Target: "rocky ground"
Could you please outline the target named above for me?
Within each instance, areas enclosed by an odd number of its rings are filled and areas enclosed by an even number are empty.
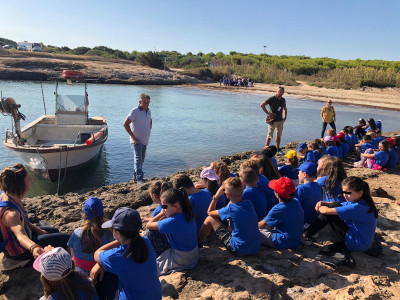
[[[315,260],[315,257],[321,248],[328,243],[326,233],[321,234],[316,244],[312,246],[301,246],[295,250],[272,250],[262,246],[257,255],[245,257],[234,256],[224,249],[219,242],[212,237],[200,252],[200,261],[194,269],[160,277],[163,288],[164,299],[400,299],[400,206],[395,203],[400,197],[399,181],[400,167],[385,172],[366,169],[352,169],[350,158],[346,163],[347,174],[361,177],[369,183],[379,212],[377,236],[382,242],[384,249],[380,257],[375,258],[362,253],[353,253],[357,264],[354,268],[342,267],[336,270]],[[47,221],[65,231],[70,232],[81,224],[82,203],[91,196],[95,196],[103,200],[107,217],[111,218],[117,207],[126,206],[138,209],[142,216],[149,216],[155,207],[147,193],[147,185],[139,186],[130,181],[119,184],[109,185],[84,194],[71,193],[61,196],[40,196],[24,200],[32,222]],[[43,294],[38,273],[29,266],[23,269],[6,272],[0,275],[0,299],[37,299]],[[254,152],[245,152],[221,158],[228,163],[231,171],[237,171],[242,161],[249,158]],[[198,181],[202,167],[185,171],[194,181]],[[286,150],[295,147],[296,143],[286,144]],[[163,178],[168,181],[173,175]],[[284,160],[279,155],[277,159]]]

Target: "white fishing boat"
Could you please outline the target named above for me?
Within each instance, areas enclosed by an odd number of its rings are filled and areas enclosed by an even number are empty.
[[[58,95],[58,81],[56,85],[55,97],[56,107],[55,115],[44,115],[29,124],[22,129],[20,127],[20,120],[24,119],[24,115],[18,111],[20,107],[12,97],[1,99],[0,111],[4,115],[8,115],[12,117],[14,121],[14,127],[11,131],[7,129],[4,144],[5,148],[15,153],[30,169],[53,182],[63,178],[67,175],[69,171],[83,167],[95,159],[98,154],[101,147],[106,141],[108,137],[108,129],[105,117],[100,116],[96,117],[88,117],[88,105],[89,105],[86,82],[84,85],[84,95]]]

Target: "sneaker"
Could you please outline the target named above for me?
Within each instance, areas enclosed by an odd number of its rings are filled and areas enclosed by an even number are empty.
[[[314,243],[313,242],[310,238],[302,238],[301,243],[302,245],[306,246],[310,246]]]
[[[285,155],[285,154],[280,147],[279,149],[278,147],[277,152],[281,154],[281,155]]]
[[[137,179],[137,184],[141,186],[145,184],[146,183],[144,179],[139,179],[138,181]]]
[[[0,270],[3,271],[8,271],[24,267],[32,261],[30,259],[26,260],[18,260],[9,258],[7,257],[5,255],[0,263]]]
[[[337,253],[325,254],[326,255],[322,254],[317,255],[316,259],[321,262],[330,266],[334,268],[341,266],[355,267],[355,261],[353,257],[352,257],[350,253],[336,252]]]

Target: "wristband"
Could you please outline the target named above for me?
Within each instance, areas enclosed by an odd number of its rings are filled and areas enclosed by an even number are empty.
[[[38,244],[34,244],[29,248],[31,249],[29,249],[32,254],[33,254],[34,249],[39,248],[37,247],[41,248],[42,247]]]

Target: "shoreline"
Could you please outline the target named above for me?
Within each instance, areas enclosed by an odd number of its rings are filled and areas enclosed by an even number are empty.
[[[367,88],[363,91],[362,89],[353,90],[335,89],[321,88],[309,85],[304,82],[299,82],[299,86],[285,86],[285,96],[298,99],[324,102],[330,99],[336,104],[358,106],[388,110],[400,111],[400,88],[387,88],[383,89],[375,88]],[[207,90],[214,90],[239,93],[266,94],[275,95],[279,85],[273,84],[269,84],[255,83],[253,87],[220,86],[220,83],[203,83],[201,84],[184,84],[176,87],[187,88],[195,88]]]

